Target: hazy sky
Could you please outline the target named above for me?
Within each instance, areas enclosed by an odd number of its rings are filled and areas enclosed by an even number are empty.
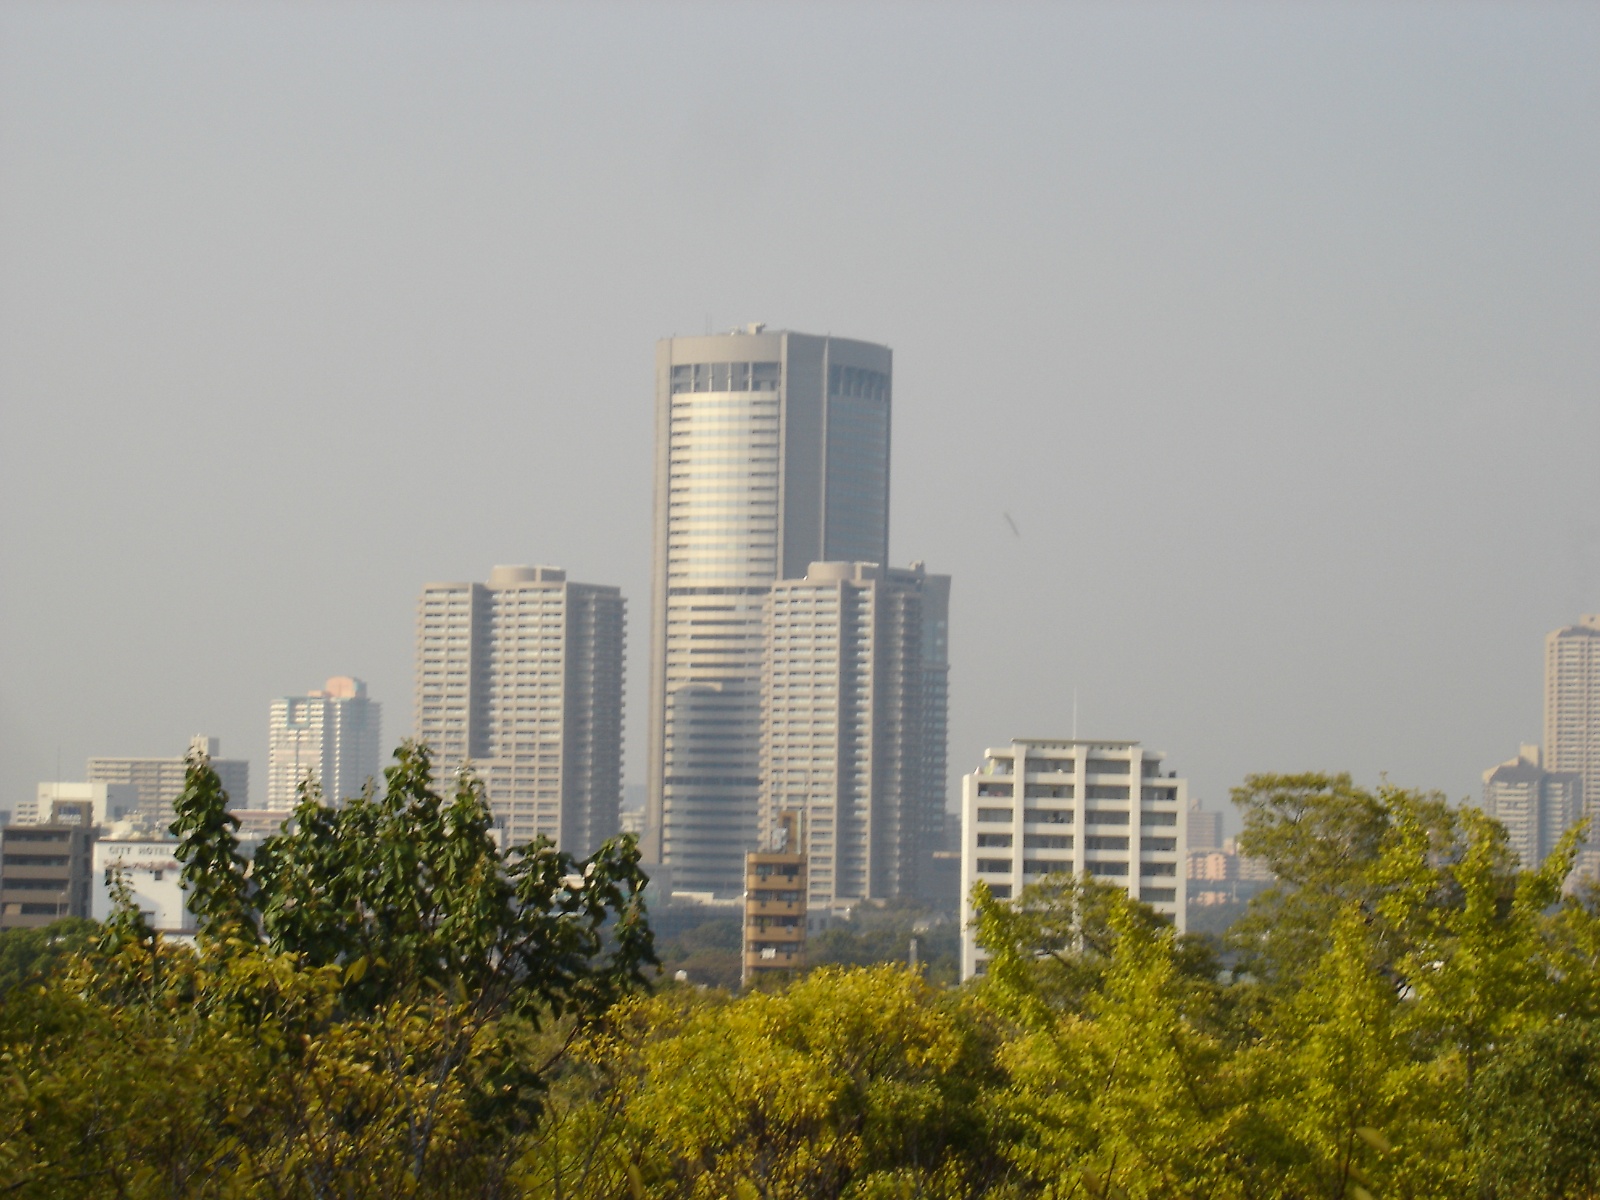
[[[0,808],[94,754],[178,754],[196,731],[251,759],[254,799],[264,796],[268,703],[346,672],[369,680],[391,743],[409,731],[414,610],[424,580],[484,578],[494,563],[548,563],[625,590],[630,610],[627,779],[643,779],[654,340],[747,322],[882,341],[895,350],[891,555],[953,574],[951,774],[1010,737],[1070,734],[1075,690],[1082,735],[1143,739],[1214,805],[1248,772],[1327,768],[1475,796],[1483,769],[1539,736],[1543,634],[1600,605],[1600,9],[1592,5],[1344,4],[954,6],[40,5],[12,2],[0,17]]]

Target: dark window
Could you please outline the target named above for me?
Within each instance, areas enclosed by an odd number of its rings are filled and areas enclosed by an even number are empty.
[[[1013,819],[1013,810],[1008,808],[979,808],[977,812],[977,822],[982,823],[1010,823]]]
[[[1073,835],[1024,834],[1024,846],[1029,848],[1050,849],[1073,849],[1074,840]]]
[[[1093,851],[1126,851],[1129,846],[1129,839],[1125,837],[1090,836],[1085,839],[1085,849]]]
[[[1010,848],[1013,844],[1013,835],[1009,833],[978,833],[976,845],[980,848]]]
[[[1085,813],[1086,824],[1118,825],[1125,826],[1129,824],[1129,814],[1126,810],[1118,811],[1112,811],[1090,810]]]
[[[1175,901],[1175,888],[1141,888],[1141,899],[1150,903],[1170,903]]]
[[[1074,814],[1072,810],[1056,810],[1031,808],[1024,811],[1024,821],[1046,824],[1072,824],[1074,820]]]
[[[1125,760],[1111,759],[1096,759],[1092,758],[1087,761],[1086,768],[1089,774],[1110,774],[1125,775],[1129,773],[1129,762]]]
[[[1173,852],[1176,848],[1176,839],[1168,837],[1154,837],[1146,836],[1141,838],[1141,850],[1149,852]]]
[[[981,873],[1010,873],[1012,869],[1012,859],[989,859],[981,858],[976,860],[976,870]]]
[[[1124,785],[1103,785],[1089,784],[1086,788],[1086,798],[1091,799],[1124,800],[1129,799],[1129,788]]]

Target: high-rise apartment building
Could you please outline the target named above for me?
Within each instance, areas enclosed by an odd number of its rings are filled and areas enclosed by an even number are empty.
[[[429,583],[418,602],[415,733],[434,750],[441,778],[469,761],[485,782],[494,813],[514,844],[544,834],[564,850],[586,857],[617,832],[621,790],[623,669],[625,603],[618,587],[569,582],[564,571],[553,567],[499,566],[485,583]]]
[[[1543,769],[1554,773],[1576,773],[1582,780],[1583,814],[1590,819],[1592,845],[1600,832],[1600,614],[1585,614],[1578,624],[1554,631],[1546,637]]]
[[[1484,772],[1483,805],[1486,814],[1499,820],[1507,832],[1509,844],[1525,869],[1537,869],[1565,832],[1582,817],[1582,780],[1577,772],[1553,772],[1542,769],[1539,746],[1523,745],[1519,756]]]
[[[183,791],[187,767],[185,758],[129,758],[98,757],[87,760],[87,775],[90,782],[131,785],[138,791],[138,813],[150,823],[163,828],[173,820],[173,802]],[[230,809],[249,808],[249,761],[220,759],[220,739],[197,735],[190,741],[190,753],[205,754],[228,796]]]
[[[773,331],[754,325],[726,335],[669,338],[658,344],[656,370],[656,453],[646,858],[668,864],[679,888],[737,893],[743,888],[744,853],[758,845],[760,700],[766,592],[777,579],[802,578],[813,561],[887,562],[892,353],[887,348],[855,340]]]
[[[809,866],[808,911],[825,917],[864,900],[916,895],[922,861],[943,846],[949,576],[928,575],[920,562],[903,571],[869,563],[812,563],[804,578],[775,582],[765,602],[767,637],[761,707],[760,810],[762,840],[769,842],[780,814],[797,814]]]
[[[1161,770],[1163,756],[1129,741],[1018,739],[1007,747],[988,749],[983,767],[963,780],[961,902],[963,980],[984,971],[988,956],[976,943],[971,902],[972,886],[982,880],[997,900],[1015,900],[1024,886],[1052,873],[1087,874],[1119,886],[1173,920],[1180,932],[1186,925],[1188,782]]]
[[[381,705],[368,697],[365,682],[349,677],[328,678],[322,689],[273,701],[270,710],[268,771],[266,810],[285,813],[294,807],[301,782],[309,778],[320,785],[325,800],[334,804],[359,794],[368,780],[377,778],[379,772]]]

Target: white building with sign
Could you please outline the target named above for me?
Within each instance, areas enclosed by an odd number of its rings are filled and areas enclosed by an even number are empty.
[[[113,907],[111,875],[114,868],[120,867],[134,902],[154,929],[166,935],[192,934],[194,930],[193,916],[185,908],[180,865],[176,857],[177,840],[118,836],[114,830],[112,835],[95,843],[93,855],[92,917],[101,922],[109,920]]]

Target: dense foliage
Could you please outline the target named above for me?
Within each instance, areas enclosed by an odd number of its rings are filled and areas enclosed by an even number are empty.
[[[264,846],[247,870],[203,771],[194,779],[179,822],[203,931],[192,953],[154,938],[126,911],[86,946],[81,928],[19,948],[0,1011],[0,1192],[22,1196],[526,1196],[572,1198],[1048,1197],[1333,1200],[1600,1196],[1600,911],[1589,896],[1563,895],[1575,839],[1536,872],[1517,869],[1494,822],[1414,791],[1360,789],[1344,776],[1256,777],[1238,791],[1245,852],[1269,861],[1281,882],[1252,902],[1225,941],[1178,935],[1146,908],[1095,881],[1049,876],[1006,906],[980,895],[979,932],[992,957],[985,978],[949,988],[898,965],[820,967],[782,991],[735,996],[719,989],[642,986],[651,955],[630,845],[575,865],[542,846],[495,852],[477,786],[465,779],[448,804],[432,794],[425,754],[404,749],[384,793],[333,811],[307,795],[291,835]],[[833,940],[863,958],[903,944],[893,922]]]

